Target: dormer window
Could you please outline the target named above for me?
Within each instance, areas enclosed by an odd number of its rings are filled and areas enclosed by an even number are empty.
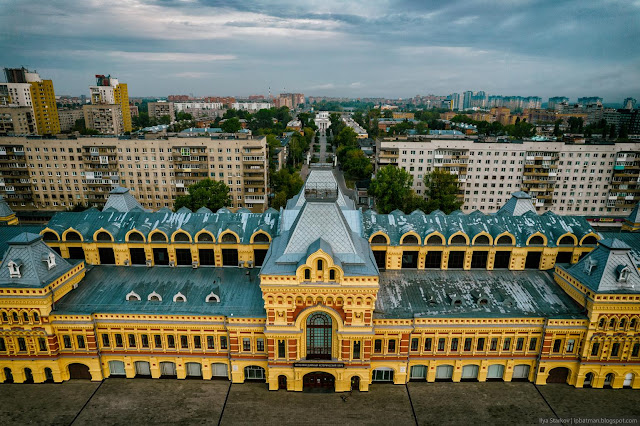
[[[22,263],[20,260],[16,261],[12,261],[14,260],[8,262],[8,266],[10,273],[10,277],[13,278],[21,278],[21,273],[20,269],[22,265]]]
[[[597,260],[590,257],[586,260],[585,265],[585,272],[589,275],[591,275],[595,269],[598,263]]]
[[[182,303],[187,301],[186,296],[185,296],[180,292],[179,292],[173,297],[173,301],[176,302]]]
[[[50,270],[56,266],[55,257],[55,255],[51,252],[47,255],[43,256],[42,261],[47,264],[48,271],[49,270]]]
[[[626,282],[628,278],[630,271],[629,266],[619,265],[616,269],[617,277],[617,281],[620,282]]]
[[[126,300],[129,301],[141,301],[141,297],[136,293],[133,291],[132,291],[126,295]]]
[[[155,301],[159,302],[162,301],[162,297],[156,292],[154,291],[148,295],[148,301]]]
[[[206,302],[209,303],[215,302],[218,303],[220,302],[220,297],[216,294],[213,292],[211,292],[206,298]]]

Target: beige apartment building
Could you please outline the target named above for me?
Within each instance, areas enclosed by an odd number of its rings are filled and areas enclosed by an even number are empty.
[[[156,102],[148,102],[148,113],[150,118],[160,119],[163,116],[169,116],[171,122],[175,122],[175,113],[174,106],[173,102],[167,102],[160,101]]]
[[[63,132],[71,130],[75,125],[76,121],[84,118],[84,113],[83,109],[58,109],[58,113],[60,126],[60,130]]]
[[[243,137],[212,138],[196,137],[189,138],[129,139],[113,137],[82,137],[75,139],[48,139],[17,137],[0,137],[0,193],[13,210],[65,210],[77,204],[103,207],[110,190],[117,186],[127,187],[142,206],[149,209],[172,208],[176,197],[185,194],[189,185],[207,178],[224,181],[231,191],[233,209],[246,208],[254,212],[262,212],[267,209],[268,151],[266,137]]]
[[[0,106],[0,135],[31,135],[37,133],[37,128],[35,118],[33,111],[30,107],[24,107],[16,106],[4,107]]]
[[[468,213],[477,210],[487,213],[495,213],[509,198],[514,191],[525,191],[531,195],[537,211],[541,213],[548,211],[561,214],[616,216],[628,216],[640,199],[640,143],[592,144],[571,144],[560,142],[520,141],[513,143],[487,143],[464,137],[407,136],[379,139],[376,143],[376,169],[391,164],[402,167],[414,177],[413,189],[419,194],[425,195],[423,177],[437,167],[457,175],[460,183],[460,198],[464,200],[463,212]]]

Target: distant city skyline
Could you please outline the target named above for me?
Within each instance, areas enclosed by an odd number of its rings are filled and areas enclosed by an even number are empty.
[[[640,38],[640,1],[612,0],[551,1],[453,0],[444,4],[426,1],[402,0],[393,5],[381,0],[342,2],[331,0],[321,2],[265,1],[236,2],[199,0],[113,0],[107,4],[94,0],[36,0],[26,3],[13,0],[0,0],[0,40],[3,46],[0,56],[1,67],[25,67],[38,71],[43,78],[53,80],[57,95],[87,95],[95,74],[110,74],[127,83],[131,97],[177,94],[247,96],[253,94],[296,92],[319,96],[411,98],[416,95],[462,93],[468,90],[481,90],[496,95],[549,97],[566,96],[573,100],[585,96],[602,96],[605,103],[621,103],[626,97],[640,98],[640,49],[636,41]]]

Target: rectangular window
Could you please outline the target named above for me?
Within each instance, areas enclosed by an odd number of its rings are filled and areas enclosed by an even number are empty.
[[[63,339],[64,348],[69,349],[73,346],[71,344],[71,340],[70,336],[64,334]]]
[[[465,338],[464,345],[464,351],[471,351],[472,345],[472,338]]]
[[[108,334],[102,334],[102,341],[103,347],[109,347],[110,345],[110,339]]]
[[[600,343],[598,342],[594,342],[592,346],[591,356],[596,356],[598,355]]]
[[[167,342],[168,348],[172,348],[171,349],[175,348],[175,337],[172,335],[168,335],[167,338]]]
[[[156,349],[161,349],[162,347],[162,340],[161,335],[156,334],[155,336],[154,334],[154,344]]]
[[[180,338],[181,344],[181,348],[186,349],[190,348],[189,347],[188,340],[188,336],[184,335],[181,335]]]
[[[78,348],[83,349],[84,349],[86,345],[85,346],[85,341],[84,336],[80,335],[78,335],[77,338],[77,342]]]
[[[620,343],[613,343],[611,350],[611,356],[614,357],[618,356],[619,352]]]
[[[411,351],[418,351],[419,343],[419,339],[417,338],[412,338],[411,343]]]
[[[123,342],[122,335],[118,333],[116,334],[115,335],[115,339],[116,347],[123,347]]]
[[[26,346],[26,342],[24,338],[20,337],[19,339],[18,337],[18,343],[19,351],[22,352],[26,351],[27,350]]]
[[[131,348],[135,348],[136,346],[136,339],[134,334],[128,334],[128,346]]]
[[[141,337],[141,346],[144,348],[148,348],[149,346],[149,342],[148,335],[144,334],[142,334]]]
[[[374,353],[381,353],[382,351],[382,340],[378,339],[377,338],[374,342]]]
[[[445,345],[446,341],[445,338],[440,338],[438,341],[438,351],[444,351],[445,349]]]
[[[452,339],[451,340],[451,350],[453,351],[457,351],[458,349],[458,338],[454,338]]]
[[[524,347],[524,338],[518,338],[517,341],[516,346],[516,350],[518,351],[522,351]]]
[[[479,338],[477,341],[477,351],[482,351],[484,350],[485,338]]]
[[[432,338],[426,338],[424,342],[424,351],[431,351],[432,349]]]
[[[537,346],[537,339],[538,338],[534,337],[530,339],[529,344],[529,350],[531,351],[535,351]]]
[[[40,351],[47,351],[47,343],[45,338],[38,338],[39,346]],[[2,350],[1,348],[0,350]]]
[[[632,352],[631,356],[634,357],[638,357],[638,356],[640,352],[640,343],[637,343],[633,345]]]
[[[2,352],[6,351],[6,346],[4,338],[1,338],[0,336],[0,352]]]
[[[492,338],[491,341],[490,347],[490,351],[496,351],[497,349],[498,339],[496,338]]]
[[[278,358],[286,358],[286,345],[285,340],[279,340],[278,343]]]
[[[572,353],[574,351],[575,341],[574,339],[569,339],[567,342],[567,351],[568,353]]]
[[[225,336],[221,336],[220,339],[220,346],[222,350],[226,350],[227,348],[227,337]]]
[[[395,353],[396,349],[396,340],[394,339],[392,339],[388,341],[388,352],[391,353]]]
[[[207,348],[212,350],[215,349],[215,341],[214,336],[207,336]]]
[[[260,338],[259,338],[257,339],[256,340],[256,351],[260,352],[264,352],[264,339]]]
[[[243,338],[243,351],[248,352],[252,351],[251,350],[251,342],[249,338]]]
[[[503,346],[503,350],[507,351],[508,349],[509,351],[510,347],[511,338],[505,338],[504,341]]]
[[[193,338],[194,344],[194,348],[197,349],[201,349],[202,345],[201,344],[201,337],[199,336],[194,336]]]
[[[361,345],[360,341],[354,341],[353,346],[353,359],[360,359],[360,349]]]
[[[554,341],[553,350],[551,350],[555,353],[559,353],[561,348],[562,343],[561,339],[555,339]]]

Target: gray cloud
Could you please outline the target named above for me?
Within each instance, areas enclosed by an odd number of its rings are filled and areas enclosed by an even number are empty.
[[[427,93],[445,94],[463,90],[484,90],[491,93],[549,96],[601,95],[609,102],[620,102],[624,96],[640,96],[640,47],[640,0],[450,0],[446,2],[418,0],[358,0],[262,1],[154,0],[113,0],[107,5],[99,0],[33,0],[27,4],[18,0],[0,0],[0,66],[27,66],[54,80],[57,94],[85,94],[94,73],[110,73],[127,82],[131,95],[163,95],[177,93],[249,95],[268,91],[297,90],[312,94],[355,96],[410,96]]]

